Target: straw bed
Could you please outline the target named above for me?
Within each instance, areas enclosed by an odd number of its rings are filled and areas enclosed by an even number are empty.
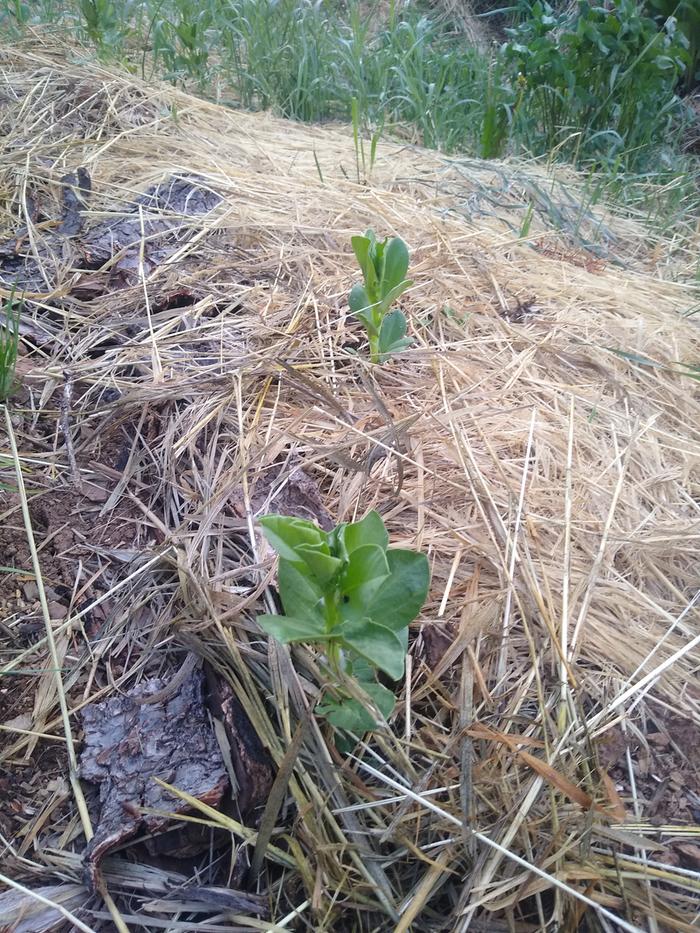
[[[700,525],[700,405],[693,370],[700,358],[693,238],[662,241],[637,218],[586,203],[583,180],[542,166],[457,160],[383,140],[368,183],[358,182],[351,131],[238,113],[82,60],[80,54],[39,47],[1,50],[0,208],[7,235],[26,235],[45,270],[45,286],[26,301],[22,390],[10,407],[33,522],[38,502],[65,503],[58,523],[72,531],[63,546],[50,546],[36,527],[40,572],[72,589],[69,615],[50,622],[61,672],[57,682],[44,637],[22,645],[17,636],[26,613],[5,587],[3,689],[12,693],[2,764],[12,770],[48,746],[57,749],[54,772],[37,767],[36,813],[26,815],[27,848],[16,834],[3,853],[3,875],[67,908],[91,929],[202,930],[690,930],[697,916],[700,873],[673,845],[697,840],[700,701],[697,572]],[[142,864],[130,851],[107,862],[108,907],[80,887],[83,838],[76,781],[52,805],[48,785],[65,763],[65,722],[79,748],[81,707],[136,683],[146,671],[170,670],[175,646],[195,647],[227,678],[278,767],[321,681],[313,651],[285,649],[263,637],[253,620],[269,601],[271,558],[255,535],[251,502],[264,480],[282,483],[300,466],[315,483],[334,522],[380,510],[395,546],[418,548],[430,556],[431,596],[412,632],[409,672],[392,720],[343,760],[325,726],[309,725],[253,889],[267,895],[271,920],[163,907],[168,890],[183,885],[187,875]],[[81,166],[92,176],[87,227],[118,213],[152,185],[174,176],[193,178],[223,199],[208,216],[182,216],[178,248],[165,262],[116,287],[109,270],[80,270],[80,236],[49,257],[40,245],[61,213],[61,177]],[[415,343],[384,367],[370,367],[345,299],[356,274],[349,238],[367,227],[408,241],[414,284],[402,302]],[[677,807],[652,810],[652,792],[673,760]],[[2,513],[26,541],[18,495],[8,491]],[[667,730],[675,743],[661,760],[646,735]],[[15,484],[9,435],[2,446],[3,483]],[[209,865],[210,884],[226,885],[227,857]],[[106,489],[104,500],[79,493],[84,482]],[[519,232],[532,203],[532,226],[524,239]],[[59,424],[67,418],[75,464]],[[126,462],[108,472],[117,448]],[[73,393],[65,411],[64,379]]]

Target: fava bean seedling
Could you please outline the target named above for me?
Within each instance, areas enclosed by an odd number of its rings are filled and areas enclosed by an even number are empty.
[[[394,710],[394,693],[376,680],[377,670],[396,680],[403,677],[409,624],[418,614],[427,596],[429,572],[427,557],[414,551],[388,547],[389,537],[381,517],[374,510],[357,523],[342,523],[328,533],[304,519],[275,515],[260,518],[265,537],[279,555],[278,584],[284,615],[259,615],[258,620],[263,629],[282,643],[304,642],[321,644],[337,688],[338,698],[328,699],[317,710],[337,727],[353,731],[371,730],[377,723],[367,707],[347,692],[349,679],[366,694],[385,718]]]
[[[353,249],[363,274],[364,284],[356,283],[351,290],[349,297],[350,310],[364,324],[369,340],[371,363],[384,362],[388,357],[410,345],[411,339],[406,337],[407,323],[404,314],[398,309],[390,311],[391,306],[413,283],[406,279],[409,259],[408,249],[401,238],[378,241],[373,231],[369,229],[364,236],[356,236],[351,239]]]

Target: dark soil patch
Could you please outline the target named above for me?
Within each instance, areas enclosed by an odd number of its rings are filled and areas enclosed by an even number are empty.
[[[629,744],[641,818],[657,825],[677,825],[700,824],[700,728],[691,722],[672,713],[657,714],[655,721],[647,720],[645,742],[635,738],[631,731],[626,734],[617,728],[606,733],[599,745],[600,760],[615,782],[623,798],[631,799],[632,791],[626,757],[626,750]]]

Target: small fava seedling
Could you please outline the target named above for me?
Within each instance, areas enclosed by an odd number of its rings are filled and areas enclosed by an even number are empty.
[[[397,352],[410,345],[411,339],[406,337],[407,323],[404,314],[398,309],[390,312],[390,307],[412,283],[405,278],[409,260],[408,248],[401,238],[378,241],[373,231],[369,230],[364,235],[352,237],[351,243],[364,277],[364,284],[358,283],[350,290],[349,303],[352,313],[361,320],[368,334],[371,362],[376,363],[384,362],[390,354]]]
[[[379,515],[374,510],[358,523],[340,524],[328,533],[306,520],[274,514],[260,520],[266,538],[279,555],[278,587],[285,615],[262,615],[257,618],[263,629],[282,643],[303,642],[321,644],[339,691],[340,699],[327,699],[317,710],[334,725],[354,733],[373,729],[376,723],[366,706],[349,693],[365,692],[386,719],[395,707],[394,693],[376,680],[377,669],[397,681],[403,676],[409,624],[418,614],[426,598],[429,582],[429,570],[426,556],[413,551],[388,547],[388,534]]]

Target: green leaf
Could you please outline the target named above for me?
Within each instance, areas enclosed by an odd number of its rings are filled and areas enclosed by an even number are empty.
[[[389,567],[386,556],[386,552],[376,545],[368,545],[356,549],[350,557],[346,568],[340,580],[340,589],[343,597],[339,607],[341,619],[355,621],[368,615],[367,607],[371,604],[377,592],[389,577]]]
[[[378,240],[374,232],[370,228],[364,233],[369,242],[369,249],[368,254],[374,270],[377,276],[378,283],[381,282],[383,259],[384,251],[386,240]]]
[[[278,586],[283,607],[285,612],[288,616],[301,618],[312,617],[323,621],[325,617],[323,603],[323,594],[319,585],[310,575],[306,565],[280,558],[278,566]]]
[[[279,515],[267,515],[258,520],[269,543],[282,558],[289,560],[300,561],[296,548],[303,544],[310,545],[317,545],[327,542],[327,535],[313,523],[309,521],[297,518]]]
[[[401,678],[404,672],[405,648],[403,641],[390,629],[367,617],[354,621],[345,621],[335,630],[342,638],[346,646],[361,655],[377,667],[395,679]]]
[[[386,357],[403,349],[410,345],[412,342],[411,338],[405,337],[407,326],[406,318],[400,310],[396,310],[385,317],[380,331],[379,342],[380,357],[383,362]]]
[[[349,305],[352,313],[356,315],[370,307],[371,303],[367,295],[366,289],[362,284],[358,282],[352,288],[349,295]]]
[[[352,236],[351,241],[353,251],[363,274],[366,278],[366,270],[370,262],[369,253],[371,242],[368,236]]]
[[[397,633],[406,628],[418,614],[427,596],[430,578],[427,558],[422,554],[413,551],[391,548],[385,553],[391,574],[380,586],[367,604],[361,607],[351,599],[348,603],[341,606],[341,618],[356,621],[364,616],[368,616]]]
[[[341,587],[344,593],[351,592],[367,582],[379,578],[383,579],[389,575],[389,567],[386,556],[386,551],[376,544],[366,544],[355,549],[349,557],[341,579]]]
[[[368,707],[364,706],[360,701],[349,697],[344,697],[337,700],[330,698],[317,707],[317,712],[338,728],[359,734],[376,728],[377,722]],[[396,700],[392,691],[374,681],[359,684],[386,720],[394,710]]]
[[[374,544],[386,551],[389,541],[389,537],[383,522],[378,513],[372,509],[361,521],[344,525],[342,529],[342,540],[346,551],[348,555],[361,546],[369,544]]]
[[[331,639],[335,636],[327,631],[322,620],[311,618],[301,618],[282,615],[274,615],[262,614],[257,617],[257,621],[266,632],[279,641],[284,644],[303,641],[312,642]]]
[[[389,566],[383,549],[376,545],[368,544],[354,550],[350,556],[339,582],[344,601],[354,600],[361,606],[365,606],[389,574]]]
[[[374,667],[364,658],[359,656],[351,656],[348,660],[347,670],[357,681],[363,685],[376,682],[376,672]]]
[[[384,256],[384,273],[381,282],[381,293],[382,299],[404,280],[408,269],[409,255],[406,245],[401,238],[392,238],[386,246]]]
[[[343,563],[340,559],[328,554],[328,545],[324,543],[320,545],[313,545],[301,544],[296,549],[299,558],[303,560],[313,575],[322,586],[326,586],[341,570]]]
[[[358,734],[362,734],[375,728],[376,724],[374,718],[366,708],[357,700],[348,697],[338,700],[330,699],[317,707],[317,712],[337,728]]]
[[[605,347],[616,355],[626,360],[642,365],[661,369],[665,368],[664,364],[652,360],[646,357],[636,354],[628,352],[611,347]]]
[[[370,303],[376,302],[379,298],[379,279],[375,265],[376,239],[371,231],[367,231],[366,236],[356,236],[351,238],[352,247],[363,274],[365,287]]]
[[[394,302],[409,288],[412,286],[413,282],[410,280],[405,280],[392,288],[382,299],[381,306],[385,314]]]
[[[374,681],[372,682],[360,682],[360,686],[370,697],[381,713],[384,719],[388,719],[393,711],[396,704],[396,699],[393,692],[389,689]]]

